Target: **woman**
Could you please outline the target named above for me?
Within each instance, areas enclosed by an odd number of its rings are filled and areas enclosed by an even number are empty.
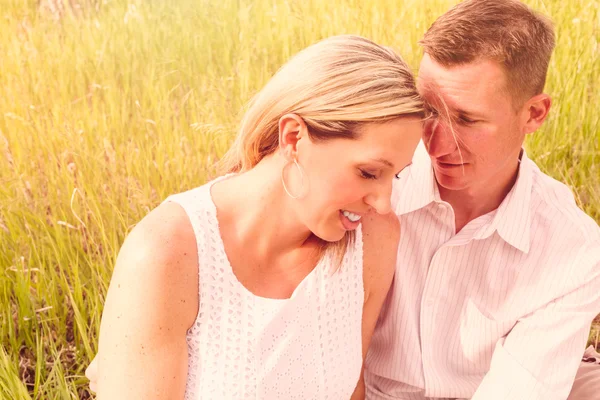
[[[230,174],[195,189],[172,196],[145,217],[130,234],[120,252],[108,292],[101,325],[97,361],[87,373],[97,376],[97,399],[338,399],[363,397],[362,364],[382,304],[393,277],[399,233],[398,219],[389,211],[392,179],[409,163],[421,135],[423,107],[407,65],[394,52],[354,35],[328,38],[300,52],[274,76],[252,102],[233,147],[223,160]]]

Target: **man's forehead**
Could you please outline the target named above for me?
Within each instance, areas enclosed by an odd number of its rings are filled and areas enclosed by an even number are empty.
[[[505,76],[503,70],[496,64],[490,61],[480,61],[462,65],[450,66],[444,66],[436,62],[426,54],[421,63],[417,80],[417,88],[426,101],[436,108],[443,102],[446,107],[453,109],[459,109],[467,103],[472,103],[471,108],[480,106],[498,101],[505,91]]]
[[[469,88],[466,90],[458,90],[445,86],[442,84],[438,84],[436,80],[430,80],[426,78],[423,78],[418,81],[418,90],[427,106],[434,109],[439,109],[444,108],[450,110],[457,110],[464,106],[464,102],[469,102],[471,99],[476,100],[476,92],[475,88]]]
[[[504,68],[496,60],[485,58],[479,58],[469,62],[450,64],[444,64],[439,62],[429,55],[430,54],[425,53],[421,60],[419,71],[419,76],[424,72],[426,76],[429,71],[435,71],[437,76],[449,76],[458,79],[468,79],[473,77],[473,73],[482,73],[496,80],[502,80],[505,76]]]

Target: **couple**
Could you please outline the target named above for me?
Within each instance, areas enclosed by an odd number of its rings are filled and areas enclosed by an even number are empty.
[[[390,50],[357,36],[329,37],[299,53],[276,74],[251,103],[232,148],[224,159],[229,174],[195,189],[171,196],[138,224],[126,240],[119,255],[106,300],[100,333],[98,356],[86,372],[100,399],[406,399],[451,398],[535,400],[596,398],[590,382],[600,380],[600,370],[580,364],[591,321],[600,310],[600,228],[577,207],[568,188],[543,174],[521,149],[525,136],[537,130],[546,118],[552,101],[542,92],[555,37],[549,22],[516,0],[466,0],[439,18],[421,40],[425,51],[416,83],[403,59]]]

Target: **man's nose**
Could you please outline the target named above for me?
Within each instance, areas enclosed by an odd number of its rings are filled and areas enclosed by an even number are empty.
[[[430,122],[430,126],[426,127],[424,138],[424,142],[431,157],[440,157],[454,152],[457,148],[457,144],[452,124],[439,118]]]

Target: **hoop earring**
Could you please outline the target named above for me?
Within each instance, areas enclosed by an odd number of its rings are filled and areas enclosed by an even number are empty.
[[[288,163],[282,168],[281,175],[281,179],[283,187],[286,193],[290,198],[295,199],[299,199],[300,195],[295,196],[290,193],[285,182],[284,173],[287,167],[290,163]],[[302,189],[301,193],[304,189],[304,172],[302,168],[298,163],[296,157],[295,159],[294,157],[293,162],[296,166],[301,176]]]

